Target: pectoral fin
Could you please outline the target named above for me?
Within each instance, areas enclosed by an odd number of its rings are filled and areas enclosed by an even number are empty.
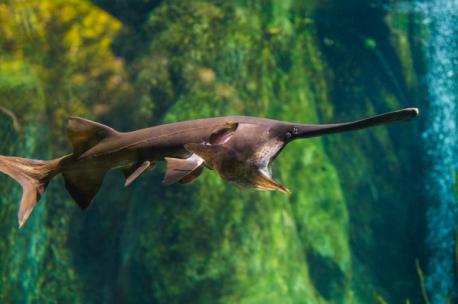
[[[214,167],[214,166],[217,161],[222,155],[226,155],[229,151],[229,149],[221,145],[217,145],[199,144],[192,143],[190,144],[185,144],[185,148],[190,152],[194,153],[200,157],[205,161],[208,166]]]
[[[164,176],[163,184],[168,185],[178,182],[181,183],[190,183],[201,174],[203,167],[203,159],[198,156],[194,154],[186,159],[182,159],[172,158],[166,157],[167,165],[167,170],[165,178]]]
[[[148,169],[152,169],[154,166],[154,162],[147,161],[143,161],[123,170],[123,172],[126,178],[125,184],[126,188],[128,186],[136,179],[146,170]]]

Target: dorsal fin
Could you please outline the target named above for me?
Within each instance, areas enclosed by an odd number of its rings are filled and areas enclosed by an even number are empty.
[[[222,145],[211,145],[203,144],[191,143],[189,144],[185,144],[184,146],[188,151],[193,153],[197,155],[203,159],[206,163],[208,165],[214,168],[214,164],[216,163],[223,157],[229,153],[233,153],[232,150]]]
[[[72,144],[73,148],[74,155],[78,156],[94,146],[102,140],[107,137],[111,136],[115,136],[118,132],[111,128],[102,124],[82,118],[76,117],[71,117],[68,121],[68,136]]]

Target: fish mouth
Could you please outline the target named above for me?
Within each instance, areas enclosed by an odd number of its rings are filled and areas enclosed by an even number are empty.
[[[270,173],[270,169],[271,165],[273,162],[282,151],[285,148],[286,144],[285,142],[270,158],[267,162],[267,166]]]
[[[248,170],[242,170],[235,174],[230,174],[234,172],[222,171],[224,172],[218,171],[218,172],[222,178],[239,186],[249,188],[253,188],[257,190],[266,191],[278,191],[284,193],[290,193],[289,189],[280,183],[274,180],[271,175],[270,171],[267,166],[262,168],[252,168]]]
[[[278,191],[284,193],[290,193],[290,190],[280,183],[276,181],[272,178],[271,167],[272,163],[280,153],[286,145],[286,143],[282,141],[276,141],[264,146],[264,148],[259,151],[259,156],[257,163],[257,167],[255,170],[255,174],[252,176],[251,181],[253,187],[259,190],[266,191]]]

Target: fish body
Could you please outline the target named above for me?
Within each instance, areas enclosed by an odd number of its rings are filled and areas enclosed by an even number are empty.
[[[99,123],[82,118],[69,118],[68,135],[74,152],[54,160],[34,160],[11,156],[0,156],[0,171],[8,175],[21,184],[23,192],[18,215],[19,227],[23,226],[36,204],[44,193],[49,182],[55,175],[62,174],[65,181],[65,187],[77,204],[83,209],[89,206],[100,187],[107,171],[114,169],[122,169],[126,178],[126,187],[147,170],[151,170],[158,161],[167,161],[167,170],[163,183],[167,185],[175,183],[187,184],[195,180],[205,168],[213,169],[224,179],[237,184],[262,190],[274,190],[285,192],[290,191],[272,178],[270,168],[271,163],[287,144],[293,140],[361,129],[391,122],[407,120],[418,115],[418,109],[408,108],[352,122],[333,124],[302,124],[263,118],[244,116],[233,116],[217,117],[166,124],[128,132],[120,132]]]

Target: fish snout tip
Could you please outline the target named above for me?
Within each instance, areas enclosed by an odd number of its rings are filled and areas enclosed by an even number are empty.
[[[415,107],[411,107],[413,108],[406,108],[405,111],[409,113],[409,117],[407,118],[413,118],[419,115],[419,109]]]
[[[411,107],[407,108],[404,108],[394,112],[392,113],[395,113],[397,117],[396,116],[395,120],[400,121],[407,121],[416,117],[419,115],[419,109],[415,107]]]

